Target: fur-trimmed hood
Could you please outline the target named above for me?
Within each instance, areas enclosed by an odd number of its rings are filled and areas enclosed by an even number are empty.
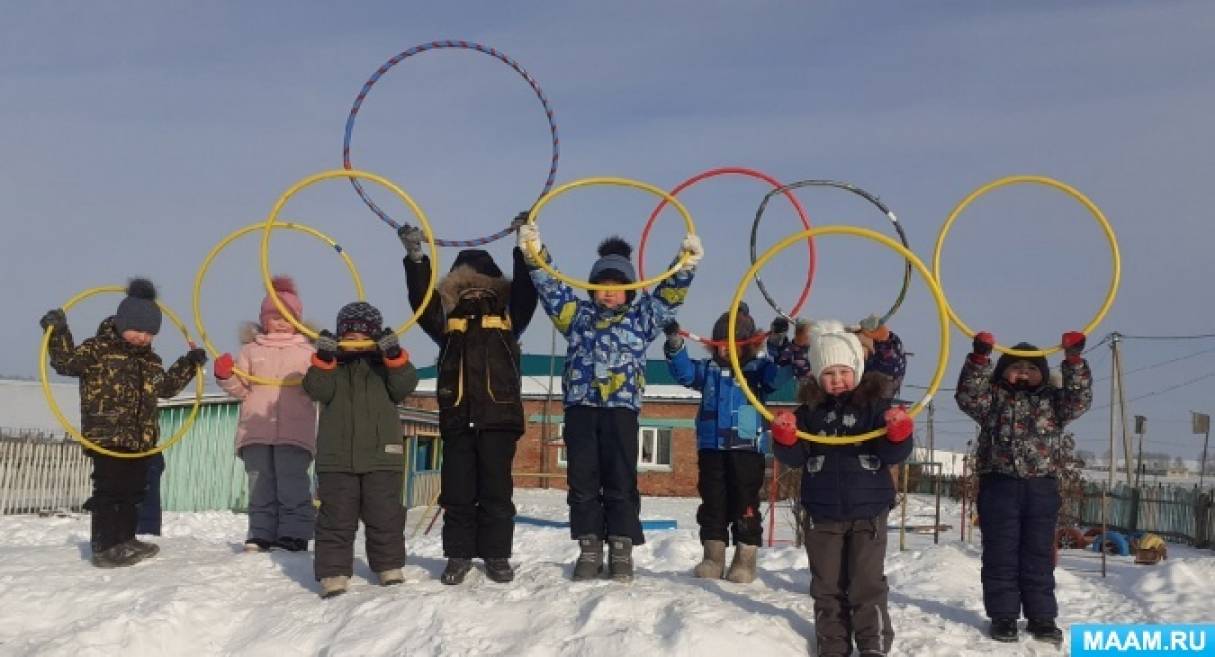
[[[865,405],[875,400],[886,397],[887,379],[878,373],[872,372],[864,374],[859,385],[847,394],[847,402],[856,405]],[[809,407],[815,407],[826,399],[827,395],[814,378],[805,378],[798,391],[798,402]]]
[[[478,272],[469,265],[460,265],[442,278],[437,287],[437,292],[440,296],[444,312],[449,314],[454,310],[464,295],[473,290],[485,290],[492,294],[495,298],[494,306],[504,310],[508,303],[510,297],[511,279],[504,277],[493,277]]]

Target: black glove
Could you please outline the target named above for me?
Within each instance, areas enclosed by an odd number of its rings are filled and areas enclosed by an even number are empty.
[[[39,321],[41,327],[44,331],[48,328],[53,326],[55,330],[61,330],[67,325],[65,312],[60,308],[56,308],[47,312]]]
[[[666,336],[666,341],[664,345],[664,349],[667,353],[672,354],[676,353],[683,347],[684,339],[679,333],[680,329],[680,325],[674,320],[663,326],[663,331]]]
[[[336,358],[336,353],[338,349],[338,340],[329,330],[323,330],[319,334],[314,343],[317,358],[327,363],[333,362]]]
[[[188,361],[195,367],[199,367],[205,365],[208,360],[207,351],[203,348],[197,347],[187,351],[184,357]]]
[[[384,328],[375,339],[378,348],[384,357],[391,359],[399,357],[401,353],[401,349],[398,338],[391,328]]]
[[[790,324],[788,319],[782,316],[778,316],[772,320],[770,327],[770,336],[785,336],[789,330]]]
[[[526,223],[529,215],[529,211],[524,211],[517,214],[511,222],[509,227],[511,231],[517,231],[519,227]]]

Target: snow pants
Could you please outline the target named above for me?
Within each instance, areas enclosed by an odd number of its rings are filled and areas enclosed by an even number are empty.
[[[629,537],[634,545],[644,544],[644,538],[640,521],[640,495],[638,490],[636,466],[638,457],[638,413],[630,409],[572,406],[565,409],[563,438],[566,447],[571,536],[575,539],[590,535],[601,539],[611,536]]]
[[[138,517],[136,533],[141,534],[160,535],[162,528],[162,514],[160,485],[162,476],[165,470],[165,462],[163,453],[158,453],[149,457],[149,465],[147,471],[147,487],[143,501],[138,506]]]
[[[887,654],[892,644],[894,633],[887,607],[888,589],[884,568],[887,539],[886,528],[888,511],[873,518],[846,521],[815,520],[805,536],[811,574],[811,595],[814,601],[815,630],[818,655],[851,655],[853,638],[859,652],[869,651]]]
[[[512,500],[513,484],[511,469],[520,433],[470,430],[444,433],[439,504],[445,509],[442,536],[444,555],[449,558],[507,558],[511,556],[514,525],[515,507]]]
[[[92,494],[83,507],[91,512],[91,549],[97,553],[134,538],[138,519],[138,505],[145,498],[150,457],[130,458],[117,458],[86,449],[87,456],[93,461],[92,483]]]
[[[247,538],[271,542],[284,538],[311,540],[313,536],[315,517],[310,478],[308,471],[312,456],[308,450],[294,445],[275,445],[253,444],[242,447],[239,454],[248,477],[249,492],[248,515],[249,525]]]
[[[360,518],[364,522],[367,560],[372,571],[379,572],[402,567],[406,559],[404,536],[406,512],[401,500],[403,488],[403,471],[375,471],[361,474],[331,472],[318,474],[318,494],[321,504],[316,524],[314,570],[317,581],[328,576],[352,576],[354,543]]]
[[[724,450],[702,449],[698,451],[698,490],[702,501],[697,513],[701,541],[715,540],[729,542],[728,530],[732,531],[734,543],[759,546],[762,541],[762,515],[760,509],[760,492],[764,481],[765,458],[758,452],[747,450]]]
[[[1054,619],[1058,612],[1055,590],[1053,551],[1055,530],[1061,503],[1057,478],[1051,477],[1019,478],[998,474],[981,475],[977,502],[982,538],[982,566],[981,575],[986,613],[991,618],[1019,618],[1023,611],[1026,618]]]

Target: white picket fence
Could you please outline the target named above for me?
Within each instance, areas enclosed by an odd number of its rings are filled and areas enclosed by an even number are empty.
[[[11,514],[68,511],[79,511],[91,492],[91,465],[82,448],[75,441],[51,440],[36,436],[14,437],[0,437],[0,515]]]

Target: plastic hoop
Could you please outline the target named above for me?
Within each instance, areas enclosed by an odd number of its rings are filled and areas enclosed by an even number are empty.
[[[417,308],[427,307],[435,291],[438,267],[437,250],[431,226],[424,212],[408,194],[393,182],[376,174],[357,170],[338,169],[321,172],[298,181],[279,197],[262,227],[262,236],[260,244],[260,266],[265,289],[282,316],[301,333],[315,340],[318,336],[317,332],[303,325],[284,304],[273,287],[269,263],[269,243],[272,230],[278,223],[278,216],[288,200],[298,192],[318,182],[335,178],[363,179],[375,182],[387,188],[404,201],[418,219],[430,247],[431,273],[425,294]],[[361,349],[374,347],[376,343],[370,340],[340,341],[339,346],[348,348]],[[393,332],[399,336],[413,326],[421,318],[417,312]]]
[[[1014,184],[1029,183],[1042,185],[1062,191],[1077,201],[1087,209],[1100,226],[1110,246],[1112,265],[1112,274],[1107,292],[1102,305],[1095,316],[1081,331],[1088,336],[1103,320],[1113,305],[1120,284],[1121,266],[1119,247],[1112,227],[1100,209],[1087,197],[1077,189],[1060,181],[1048,177],[1031,175],[1014,175],[995,180],[984,185],[972,192],[955,207],[942,226],[938,235],[933,256],[933,275],[939,285],[941,281],[941,256],[945,239],[951,227],[960,214],[975,200],[993,190]],[[1017,350],[997,344],[993,348],[1004,354],[1020,357],[1046,357],[1059,351],[1063,348],[1060,344],[1046,349],[1032,350]],[[947,305],[950,320],[968,337],[973,337],[976,333]]]
[[[192,304],[195,327],[204,346],[215,358],[221,354],[210,340],[204,325],[201,309],[201,292],[203,280],[214,259],[233,241],[262,228],[262,223],[254,223],[232,232],[215,245],[208,254],[197,272],[194,282]],[[288,222],[274,224],[273,228],[299,231],[312,236],[328,244],[342,257],[354,281],[357,299],[361,301],[365,299],[364,287],[354,262],[340,244],[327,235],[306,225]],[[257,376],[234,366],[233,373],[245,380],[255,384],[277,386],[300,386],[303,378],[285,379],[274,379]]]
[[[644,182],[625,178],[607,177],[592,177],[577,180],[561,185],[544,195],[528,213],[528,223],[535,224],[541,210],[554,198],[564,193],[580,187],[600,185],[612,185],[636,188],[649,192],[664,199],[675,207],[683,219],[689,235],[695,235],[695,228],[691,216],[686,208],[678,199],[659,188]],[[555,269],[535,251],[534,243],[528,243],[527,247],[532,261],[554,278],[574,287],[587,290],[614,291],[636,290],[654,285],[678,273],[688,260],[690,254],[683,252],[678,260],[670,269],[650,279],[645,279],[626,284],[596,284],[569,277]]]
[[[682,182],[669,192],[673,196],[687,188],[703,180],[722,175],[736,174],[754,178],[768,183],[778,189],[783,188],[783,183],[769,175],[758,170],[741,167],[719,167],[702,172]],[[809,261],[806,283],[789,315],[797,315],[808,298],[817,266],[817,259],[814,241],[808,241]],[[653,224],[667,203],[664,198],[651,214],[644,228],[638,247],[638,277],[645,278],[644,267],[646,247]],[[805,229],[811,228],[807,212],[795,194],[786,188],[784,193],[796,211]],[[725,341],[713,341],[692,334],[681,329],[680,334],[695,339],[708,346],[723,346]]]
[[[804,180],[788,184],[768,192],[761,201],[752,226],[750,245],[752,263],[756,262],[756,246],[759,224],[769,202],[772,197],[779,193],[787,193],[791,190],[807,186],[830,187],[845,190],[861,197],[879,209],[892,223],[903,247],[909,251],[910,247],[905,232],[897,217],[879,197],[850,183],[828,180]],[[909,260],[905,267],[902,288],[893,305],[880,319],[880,323],[884,324],[893,316],[902,305],[910,285],[912,270],[912,265]],[[757,275],[755,281],[763,297],[776,312],[792,321],[800,308],[796,308],[787,313],[775,302],[761,279]]]
[[[193,425],[199,411],[205,388],[205,371],[200,365],[196,369],[196,392],[192,410],[181,426],[168,440],[153,448],[142,452],[120,452],[108,449],[86,438],[78,428],[72,425],[59,406],[50,388],[48,368],[50,338],[54,329],[50,327],[45,330],[40,344],[39,371],[42,390],[52,415],[56,418],[68,433],[85,447],[99,453],[118,458],[141,458],[159,453],[180,441]],[[83,291],[69,299],[61,308],[66,312],[83,300],[102,293],[125,293],[126,288],[122,286],[102,286]],[[175,325],[180,329],[188,344],[192,343],[187,327],[172,309],[157,301],[162,312]]]
[[[387,61],[368,79],[359,92],[349,114],[345,125],[343,143],[343,165],[346,170],[353,170],[350,155],[352,135],[356,116],[372,86],[387,72],[402,60],[425,51],[451,48],[473,50],[493,57],[514,69],[531,87],[543,107],[549,127],[552,140],[552,151],[550,169],[540,196],[547,194],[554,184],[559,158],[559,144],[558,129],[554,119],[554,113],[545,94],[536,81],[519,63],[496,49],[472,42],[447,40],[426,43],[413,47],[398,54]],[[483,245],[497,240],[512,232],[512,227],[508,227],[482,238],[467,240],[454,240],[434,239],[435,245],[446,247],[469,247]],[[400,228],[399,224],[390,217],[370,198],[356,178],[350,178],[351,183],[362,200],[379,218],[394,229]]]
[[[947,312],[948,304],[943,293],[928,269],[914,253],[891,238],[871,230],[850,226],[824,226],[793,234],[770,248],[755,262],[741,280],[730,306],[728,338],[731,342],[730,355],[731,369],[748,401],[771,423],[773,415],[754,394],[742,371],[737,348],[731,343],[735,338],[735,328],[739,306],[748,287],[748,282],[772,257],[800,240],[825,235],[851,235],[865,238],[884,245],[900,254],[921,273],[937,304],[940,333],[939,354],[936,371],[923,397],[908,412],[913,418],[927,405],[939,388],[947,366],[949,347],[949,321]],[[798,430],[796,436],[807,441],[836,445],[856,444],[884,435],[887,431],[883,428],[854,436],[839,437],[811,434]]]

